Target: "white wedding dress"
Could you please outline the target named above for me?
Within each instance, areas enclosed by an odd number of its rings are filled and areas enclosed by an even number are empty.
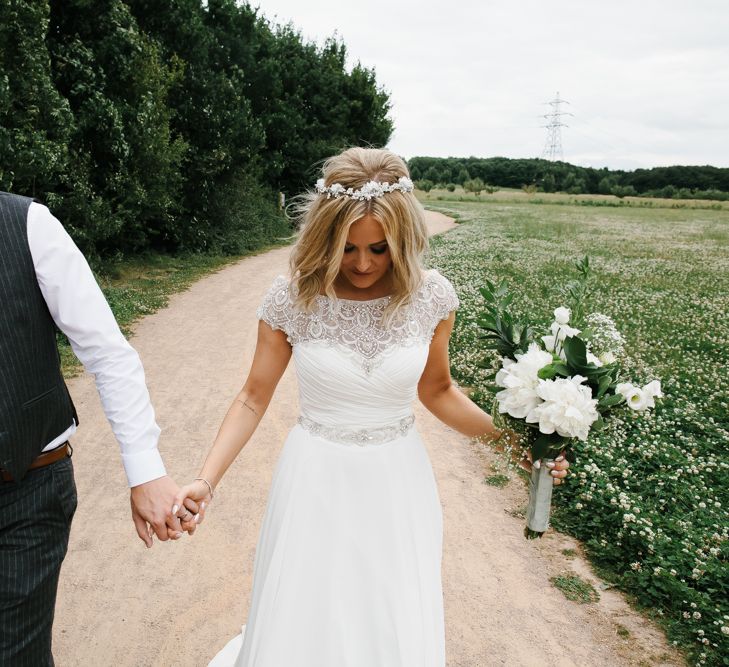
[[[402,318],[386,329],[381,320],[390,297],[364,301],[318,299],[316,310],[309,314],[292,308],[292,287],[284,277],[277,277],[257,313],[274,329],[283,329],[292,345],[299,386],[301,416],[285,441],[275,470],[255,556],[251,602],[246,626],[214,658],[209,667],[437,667],[445,666],[444,618],[441,579],[442,513],[433,471],[421,438],[413,424],[412,406],[435,326],[459,304],[450,282],[435,271],[429,271]]]

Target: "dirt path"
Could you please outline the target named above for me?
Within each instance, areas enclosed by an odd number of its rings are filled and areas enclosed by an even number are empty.
[[[74,460],[80,501],[61,578],[54,633],[56,663],[60,666],[198,666],[206,663],[244,623],[249,603],[254,552],[273,470],[287,430],[294,425],[298,410],[293,364],[286,372],[262,424],[221,483],[207,519],[195,536],[146,548],[136,536],[129,514],[127,489],[116,446],[90,376],[77,378],[69,384],[83,422],[74,443]],[[547,665],[564,666],[681,665],[652,625],[628,609],[619,595],[607,590],[598,604],[585,606],[566,600],[549,582],[550,575],[573,569],[591,577],[582,560],[567,561],[559,550],[576,546],[573,541],[553,533],[538,543],[524,541],[521,521],[508,511],[525,503],[525,490],[518,480],[499,490],[482,483],[495,456],[444,426],[418,405],[415,412],[437,477],[444,514],[444,574],[448,667]],[[276,275],[286,271],[288,247],[246,259],[202,280],[183,293],[173,296],[167,308],[139,322],[132,342],[142,358],[162,435],[160,447],[170,473],[180,484],[195,476],[230,401],[242,385],[253,354],[257,322],[254,311]],[[433,233],[456,226],[442,214],[428,215]],[[628,639],[617,635],[620,625],[628,630]]]

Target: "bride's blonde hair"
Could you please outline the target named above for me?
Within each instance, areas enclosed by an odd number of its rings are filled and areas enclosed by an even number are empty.
[[[290,258],[291,275],[295,285],[296,305],[308,312],[313,309],[317,295],[324,294],[336,300],[333,284],[339,272],[347,237],[352,224],[370,214],[381,224],[389,247],[392,261],[392,297],[385,312],[385,319],[389,322],[421,284],[423,275],[422,258],[428,247],[428,237],[423,208],[412,192],[393,191],[376,198],[359,200],[344,196],[327,198],[326,194],[309,192],[299,197],[295,208],[300,224],[300,231]],[[388,150],[354,147],[326,160],[322,168],[322,175],[326,186],[338,183],[347,188],[360,189],[370,181],[394,184],[402,177],[409,177],[407,166],[401,158]]]

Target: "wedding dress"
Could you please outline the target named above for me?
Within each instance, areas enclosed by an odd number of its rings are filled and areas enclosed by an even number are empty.
[[[277,277],[256,314],[273,328],[283,330],[291,342],[299,386],[301,415],[284,443],[274,474],[256,550],[250,610],[241,634],[230,641],[210,663],[210,667],[437,667],[445,666],[444,617],[441,579],[442,513],[433,471],[422,441],[414,425],[412,407],[435,327],[459,304],[452,285],[436,271],[429,271],[400,319],[386,328],[381,320],[390,297],[360,301],[319,297],[314,312],[308,313],[293,308],[293,286],[282,276]]]

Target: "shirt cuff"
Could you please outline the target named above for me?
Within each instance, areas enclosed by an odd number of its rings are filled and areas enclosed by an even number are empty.
[[[132,454],[121,454],[123,463],[127,477],[129,487],[134,487],[167,475],[159,450],[155,447]]]

